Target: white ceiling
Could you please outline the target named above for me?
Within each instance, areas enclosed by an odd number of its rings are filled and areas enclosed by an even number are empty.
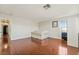
[[[47,9],[47,10],[42,7],[45,5],[41,4],[2,4],[4,5],[0,5],[0,13],[9,15],[14,16],[20,17],[32,20],[42,21],[52,19],[54,16],[54,18],[59,17],[67,16],[77,14],[79,13],[79,5],[75,4],[74,5],[68,4],[63,4],[65,5],[61,4],[53,4],[52,3],[51,8]]]

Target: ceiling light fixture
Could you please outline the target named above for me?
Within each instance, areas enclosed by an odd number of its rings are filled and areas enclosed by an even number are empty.
[[[42,7],[46,9],[47,9],[51,7],[50,4],[47,4]]]

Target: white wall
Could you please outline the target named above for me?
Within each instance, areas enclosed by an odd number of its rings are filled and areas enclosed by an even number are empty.
[[[79,27],[79,20],[78,16],[71,16],[73,17],[69,17],[68,20],[68,45],[76,47],[78,47],[78,39]]]
[[[52,21],[56,21],[56,19],[54,20],[49,20],[42,22],[40,22],[40,30],[43,31],[48,31],[48,37],[57,38],[61,38],[60,35],[60,31],[59,27],[52,28]]]
[[[28,19],[24,19],[19,17],[15,17],[11,16],[6,16],[5,15],[5,20],[6,18],[7,17],[7,19],[11,20],[10,21],[9,30],[11,40],[19,39],[24,38],[30,37],[31,36],[31,32],[37,30],[38,30],[38,23],[35,21],[30,20]],[[2,16],[1,19],[3,18]]]
[[[29,37],[31,36],[31,32],[37,30],[38,30],[38,24],[34,21],[33,21],[26,19],[22,19],[16,18],[18,19],[12,19],[11,22],[11,38],[14,39],[24,38]]]

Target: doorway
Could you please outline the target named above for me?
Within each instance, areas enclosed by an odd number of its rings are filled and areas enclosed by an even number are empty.
[[[10,54],[10,45],[9,32],[9,22],[4,20],[3,22],[2,20],[2,54]]]
[[[68,37],[67,28],[67,20],[66,20],[62,19],[64,20],[59,20],[59,24],[61,35],[61,39],[67,42]]]

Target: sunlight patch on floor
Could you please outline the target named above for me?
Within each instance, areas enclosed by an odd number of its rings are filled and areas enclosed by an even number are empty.
[[[60,46],[59,47],[58,51],[59,49],[59,55],[67,55],[67,48]]]

